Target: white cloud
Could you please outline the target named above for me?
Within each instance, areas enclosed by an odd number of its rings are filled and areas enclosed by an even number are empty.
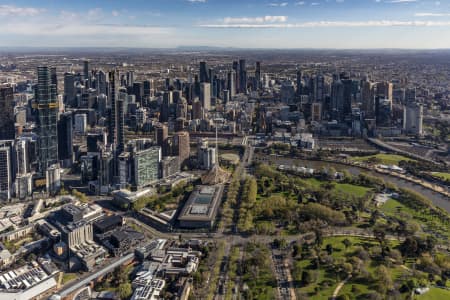
[[[103,16],[103,12],[101,8],[94,8],[89,10],[88,9],[87,16],[88,18],[93,19],[97,19]]]
[[[206,0],[187,0],[188,2],[193,3],[205,3],[208,1]]]
[[[318,28],[341,27],[450,27],[450,21],[443,22],[425,21],[406,21],[384,20],[379,20],[377,21],[322,21],[298,23],[286,23],[264,24],[252,24],[248,23],[236,24],[207,24],[199,25],[200,27],[211,28],[258,28],[262,29],[267,28]]]
[[[421,13],[417,13],[413,16],[420,17],[445,17],[450,16],[450,13],[430,13],[425,12]]]
[[[240,18],[228,17],[224,18],[223,21],[224,24],[237,24],[248,23],[252,24],[273,23],[282,23],[287,21],[288,17],[286,16],[264,16],[262,17],[251,17],[253,18],[245,17]]]
[[[386,1],[386,3],[391,3],[395,4],[402,3],[413,3],[418,1],[416,0],[389,0],[391,1]]]
[[[10,34],[32,36],[39,37],[43,36],[45,37],[50,36],[54,37],[63,36],[81,36],[85,37],[106,35],[111,36],[123,36],[152,35],[163,35],[171,31],[171,28],[146,26],[127,25],[105,24],[92,24],[70,23],[72,24],[50,23],[45,24],[39,23],[10,23],[3,26],[1,34]]]
[[[117,11],[115,10],[114,10],[111,12],[112,16],[117,17],[121,14]]]
[[[269,3],[269,6],[274,7],[284,7],[288,6],[289,3],[287,2],[275,3],[275,2],[273,3]]]
[[[305,5],[305,1],[298,1],[300,2],[297,2],[296,1],[295,6],[301,6]]]
[[[0,16],[35,16],[40,14],[46,11],[45,9],[30,7],[19,7],[12,5],[0,5]]]

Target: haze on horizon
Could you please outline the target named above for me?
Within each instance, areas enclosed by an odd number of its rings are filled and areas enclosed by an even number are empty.
[[[194,46],[277,49],[302,48],[359,49],[429,49],[450,48],[450,0],[304,0],[226,0],[131,0],[126,2],[115,0],[72,1],[34,0],[18,0],[14,1],[0,1],[0,21],[3,26],[0,35],[2,47],[113,47],[136,48],[172,48],[182,46]]]

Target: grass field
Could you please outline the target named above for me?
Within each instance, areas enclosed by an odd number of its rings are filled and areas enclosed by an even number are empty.
[[[370,191],[370,188],[355,185],[349,184],[336,183],[335,186],[335,190],[340,192],[358,196],[358,197],[363,196],[368,192]],[[321,181],[315,178],[309,178],[304,181],[306,181],[314,187],[320,187],[321,184],[325,183],[325,181]]]
[[[431,173],[435,176],[444,180],[450,180],[450,173],[436,172]]]
[[[74,273],[64,273],[62,280],[62,284],[64,284],[76,279],[77,277],[78,279],[78,274]]]
[[[369,156],[352,157],[351,159],[352,161],[359,162],[369,162],[369,161],[374,159],[378,160],[381,164],[392,165],[398,165],[400,161],[404,160],[405,161],[412,161],[411,159],[404,156],[392,154],[378,154]]]
[[[359,186],[354,185],[350,184],[336,184],[335,189],[341,192],[353,195],[359,197],[363,196],[368,192],[370,191],[370,188]]]
[[[419,300],[437,300],[450,299],[450,291],[448,290],[441,289],[437,288],[431,288],[430,291],[423,295],[415,296],[414,299]]]

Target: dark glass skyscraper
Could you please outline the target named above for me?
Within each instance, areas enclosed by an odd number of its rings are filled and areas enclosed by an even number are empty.
[[[84,61],[83,74],[84,80],[88,80],[89,78],[89,63],[86,59],[86,61]]]
[[[37,68],[38,74],[38,82],[35,88],[35,99],[34,106],[36,117],[37,133],[39,137],[38,144],[38,169],[41,174],[44,174],[49,166],[58,162],[58,149],[57,126],[58,103],[57,98],[56,85],[52,83],[51,68],[44,66],[42,66]]]
[[[123,152],[125,147],[125,131],[124,133],[125,127],[125,111],[124,102],[122,99],[118,99],[117,102],[116,108],[116,112],[117,116],[116,115],[117,125],[117,145],[116,150],[117,148],[117,153],[119,154]]]
[[[68,113],[61,114],[58,123],[58,154],[59,160],[64,162],[65,165],[66,161],[68,166],[71,163],[73,154],[73,140],[72,142],[73,137],[72,112],[66,112]]]
[[[119,84],[118,79],[119,81],[119,74],[117,70],[109,72],[109,91],[108,95],[111,108],[111,112],[109,116],[109,143],[113,144],[117,143],[117,117],[116,113],[117,109],[116,105],[117,101]]]
[[[208,77],[208,72],[206,64],[206,62],[200,62],[200,81],[201,83],[205,82],[209,82]]]
[[[4,87],[0,87],[0,140],[14,140],[15,136],[15,130],[14,125],[15,121],[14,116],[14,103],[13,88],[6,86]]]
[[[296,92],[297,96],[298,96],[302,95],[303,91],[302,90],[302,74],[301,70],[298,70],[296,76],[296,80],[297,88]]]
[[[242,58],[239,62],[239,75],[240,87],[240,91],[241,93],[245,93],[247,89],[247,76],[246,65],[246,61],[243,59]]]
[[[255,77],[256,81],[256,89],[260,89],[261,87],[261,64],[259,61],[257,62],[256,63]]]
[[[72,73],[65,73],[64,76],[64,104],[74,107],[76,106],[75,103],[75,97],[76,93],[75,88],[75,75]]]

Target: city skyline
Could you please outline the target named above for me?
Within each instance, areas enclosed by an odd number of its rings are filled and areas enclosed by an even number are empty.
[[[114,47],[137,48],[172,48],[182,46],[201,46],[247,48],[315,48],[352,49],[392,48],[427,49],[450,48],[450,40],[442,38],[450,34],[450,1],[418,0],[313,0],[299,1],[295,0],[241,1],[197,0],[145,1],[137,0],[125,3],[118,1],[89,1],[69,2],[20,0],[12,2],[0,1],[0,20],[5,24],[0,35],[3,47]]]

